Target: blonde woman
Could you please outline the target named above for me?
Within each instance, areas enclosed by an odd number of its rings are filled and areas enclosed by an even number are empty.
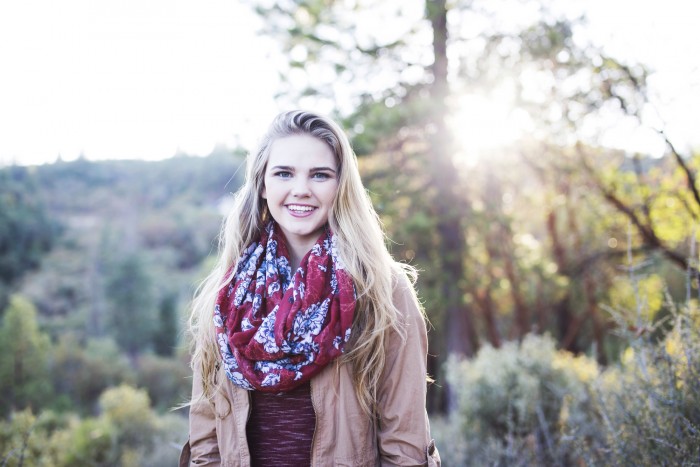
[[[222,229],[218,264],[196,293],[190,325],[194,343],[192,366],[194,375],[190,417],[189,441],[182,453],[181,465],[271,466],[313,466],[439,465],[440,458],[430,437],[425,407],[427,338],[424,317],[412,285],[410,270],[395,262],[387,251],[380,222],[362,185],[356,158],[343,131],[331,120],[308,112],[294,110],[276,117],[257,152],[249,156],[245,183],[237,193],[234,206]]]

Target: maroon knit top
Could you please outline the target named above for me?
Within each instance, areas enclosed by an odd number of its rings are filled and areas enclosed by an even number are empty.
[[[281,394],[273,394],[256,391],[251,391],[251,408],[250,417],[247,424],[247,436],[252,466],[308,466],[311,462],[311,448],[315,427],[315,414],[311,399],[310,386],[308,382],[292,390]]]

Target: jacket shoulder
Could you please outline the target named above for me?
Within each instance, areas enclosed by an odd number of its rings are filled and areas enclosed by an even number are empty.
[[[392,293],[392,297],[393,303],[400,315],[400,320],[406,323],[421,321],[425,324],[425,314],[422,306],[418,298],[414,284],[416,278],[409,276],[408,272],[397,266],[393,274],[392,283],[393,288]]]

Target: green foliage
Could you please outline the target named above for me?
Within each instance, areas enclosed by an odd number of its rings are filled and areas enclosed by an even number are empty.
[[[56,447],[56,466],[89,465],[104,467],[118,465],[119,453],[115,440],[117,436],[117,431],[107,418],[88,418],[83,420],[76,419],[72,420],[67,429],[55,434],[53,441],[62,445]]]
[[[72,321],[72,315],[79,315],[89,308],[89,302],[91,298],[89,286],[92,278],[88,277],[90,255],[86,254],[86,250],[65,239],[58,240],[52,251],[44,256],[41,268],[26,275],[22,285],[22,293],[35,304],[42,318],[42,324],[46,326],[47,330],[54,338],[68,331],[77,331],[76,323]],[[85,316],[80,317],[84,322]]]
[[[151,447],[153,439],[156,417],[150,406],[150,400],[146,391],[137,389],[127,385],[122,385],[108,389],[100,396],[99,402],[103,418],[114,426],[118,431],[118,443],[131,447],[138,446]]]
[[[143,454],[139,465],[143,465],[155,467],[169,467],[178,464],[180,452],[183,445],[187,439],[188,427],[188,421],[186,417],[172,413],[166,413],[157,418],[156,423],[154,447],[149,451]]]
[[[0,462],[3,466],[14,467],[25,465],[44,467],[52,467],[57,466],[55,444],[51,438],[57,431],[67,428],[67,420],[50,411],[44,411],[38,416],[34,415],[31,409],[27,408],[21,411],[11,413],[9,418],[5,421],[0,421]]]
[[[171,293],[162,298],[159,305],[159,310],[157,325],[154,334],[154,349],[157,354],[163,356],[173,356],[178,342],[178,315],[176,307],[177,303],[177,296]]]
[[[221,220],[220,203],[242,181],[241,154],[220,148],[207,158],[179,157],[159,162],[110,161],[97,163],[83,160],[31,168],[0,168],[0,192],[4,204],[9,189],[22,201],[13,212],[5,203],[0,211],[0,235],[9,224],[3,215],[50,213],[66,227],[62,233],[47,227],[42,232],[50,238],[52,248],[23,262],[22,281],[0,282],[6,290],[18,290],[30,300],[9,306],[0,327],[0,387],[3,418],[0,422],[0,464],[19,465],[24,451],[24,465],[53,466],[94,465],[175,466],[187,430],[186,419],[178,415],[157,415],[150,402],[163,411],[183,401],[190,389],[187,361],[172,354],[180,345],[179,314],[202,273],[201,265],[208,260]],[[31,365],[32,373],[14,379],[15,353],[6,349],[24,341],[41,345],[24,346],[20,368]],[[35,412],[10,412],[28,406]],[[124,388],[123,384],[138,384],[142,389]],[[29,228],[32,217],[20,217]],[[116,393],[104,392],[111,388],[120,388]],[[164,356],[151,355],[152,348]]]
[[[605,436],[602,445],[606,450],[594,449],[584,444],[578,448],[588,463],[602,463],[612,459],[614,465],[700,465],[700,312],[695,302],[689,302],[679,310],[673,310],[674,322],[672,327],[662,340],[655,342],[648,336],[628,335],[630,346],[624,354],[621,365],[606,370],[595,386],[596,394],[596,414],[601,420],[600,432]]]
[[[185,418],[171,414],[159,417],[152,411],[145,391],[123,385],[104,392],[100,398],[101,413],[98,417],[79,418],[71,414],[59,415],[47,410],[36,416],[28,409],[21,412],[13,412],[8,420],[0,421],[0,462],[4,465],[15,467],[23,465],[46,467],[99,466],[176,466],[180,447],[186,436],[187,422]]]
[[[35,174],[25,167],[13,167],[0,170],[0,310],[5,307],[7,298],[6,293],[9,287],[27,271],[37,267],[43,255],[52,247],[58,227],[55,221],[51,219],[43,199],[43,192],[39,190]]]
[[[3,456],[2,459],[3,465],[17,466],[21,464],[26,456],[29,448],[29,438],[30,432],[33,428],[36,419],[32,413],[31,409],[25,409],[24,411],[13,413],[8,423],[0,426],[0,452]]]
[[[448,418],[434,418],[432,424],[438,446],[448,446],[440,451],[446,465],[673,465],[700,466],[700,313],[696,301],[692,300],[681,306],[666,303],[671,322],[652,333],[650,313],[641,313],[642,327],[630,328],[624,312],[619,318],[621,336],[628,345],[619,362],[601,370],[594,360],[556,349],[551,338],[529,335],[520,344],[508,343],[499,349],[484,347],[473,360],[448,362],[448,371],[452,384],[459,390],[459,408]]]
[[[49,338],[38,329],[36,308],[29,302],[19,295],[12,295],[4,314],[0,328],[0,387],[0,392],[3,396],[0,400],[0,414],[5,415],[12,409],[21,409],[27,407],[38,409],[46,405],[47,397],[50,393],[50,389],[46,384],[48,364]]]
[[[94,413],[99,396],[107,388],[125,382],[133,382],[135,378],[134,372],[131,368],[128,360],[121,352],[112,338],[89,339],[83,346],[74,334],[68,334],[60,338],[51,355],[51,381],[56,392],[62,398],[63,402],[57,401],[59,409],[67,406],[85,413]]]
[[[456,450],[448,449],[444,456],[446,465],[498,465],[545,465],[571,463],[571,442],[563,435],[571,422],[591,424],[590,415],[584,411],[589,403],[586,383],[597,376],[598,370],[596,362],[584,356],[576,357],[566,352],[557,351],[553,339],[547,336],[527,335],[521,343],[507,343],[499,350],[486,345],[472,360],[447,362],[447,374],[453,387],[459,388],[458,408],[447,425],[445,420],[438,421],[436,436],[441,435],[446,437],[438,446],[456,446]],[[456,430],[460,435],[449,434]]]
[[[151,346],[153,334],[157,324],[156,320],[153,293],[153,282],[140,255],[134,253],[117,260],[112,266],[106,282],[106,297],[109,302],[108,329],[122,349],[132,355]]]
[[[179,358],[169,358],[146,353],[140,355],[132,362],[123,354],[112,338],[89,339],[86,344],[82,344],[72,333],[61,338],[53,350],[51,357],[51,382],[56,393],[61,395],[53,399],[53,404],[56,409],[75,410],[85,415],[96,412],[99,396],[107,389],[124,383],[137,385],[147,391],[150,401],[158,410],[168,410],[186,399],[191,389],[190,371],[186,361]]]
[[[191,390],[191,384],[190,371],[186,361],[170,358],[166,358],[150,354],[144,354],[138,358],[136,376],[139,387],[146,389],[155,407],[161,410],[167,410],[177,405],[188,398]]]
[[[657,314],[662,308],[664,299],[665,285],[663,279],[658,275],[652,274],[641,279],[634,284],[630,282],[628,278],[619,278],[614,281],[609,293],[609,302],[612,309],[619,310],[632,310],[632,312],[626,314],[625,320],[631,325],[636,325],[640,319],[646,322],[654,322]],[[637,316],[635,303],[644,303],[640,310],[644,311],[644,316]]]

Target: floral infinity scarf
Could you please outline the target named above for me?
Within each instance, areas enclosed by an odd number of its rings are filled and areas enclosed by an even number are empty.
[[[227,376],[236,385],[244,389],[271,392],[282,392],[290,390],[309,380],[329,363],[342,354],[345,343],[349,340],[356,302],[354,285],[336,254],[335,238],[328,227],[292,275],[284,235],[276,232],[278,225],[271,220],[260,239],[245,250],[237,264],[231,282],[222,288],[217,299],[214,314],[217,338]]]

